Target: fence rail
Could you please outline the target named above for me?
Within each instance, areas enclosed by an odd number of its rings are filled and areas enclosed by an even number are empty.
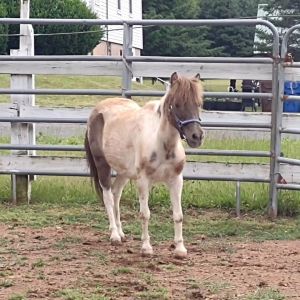
[[[280,55],[279,50],[279,35],[273,24],[267,21],[254,19],[198,20],[89,20],[67,19],[31,19],[27,17],[18,19],[0,19],[0,24],[18,24],[27,35],[27,42],[33,39],[32,25],[67,24],[106,25],[123,25],[123,57],[85,56],[37,56],[24,54],[25,45],[21,45],[18,53],[10,56],[0,56],[0,74],[10,74],[16,80],[24,77],[33,78],[33,74],[46,74],[114,76],[122,76],[122,88],[114,90],[104,89],[38,89],[27,86],[13,86],[9,89],[5,88],[0,89],[0,94],[12,95],[14,105],[5,108],[0,114],[0,123],[11,123],[13,143],[0,145],[0,150],[13,150],[12,153],[21,155],[0,155],[0,174],[12,174],[13,190],[17,190],[16,177],[24,178],[29,175],[46,175],[87,176],[88,172],[84,158],[37,156],[34,151],[83,151],[83,146],[59,145],[35,145],[34,130],[35,123],[64,124],[75,124],[80,125],[86,123],[89,110],[76,110],[39,108],[28,104],[23,106],[21,99],[38,95],[122,95],[126,97],[137,96],[162,96],[164,92],[158,91],[132,90],[131,77],[167,77],[175,71],[189,75],[199,73],[203,79],[243,79],[272,80],[272,93],[249,93],[205,92],[204,97],[221,98],[272,98],[272,114],[238,113],[203,113],[202,125],[209,130],[244,130],[268,133],[271,141],[270,151],[262,151],[199,149],[185,149],[188,156],[227,156],[267,158],[271,162],[267,164],[188,162],[184,170],[184,178],[194,180],[236,181],[239,196],[239,182],[259,182],[270,183],[270,215],[277,216],[277,195],[279,189],[300,189],[300,160],[281,157],[281,134],[299,134],[300,115],[282,114],[283,101],[287,99],[283,94],[283,80],[300,80],[300,64],[296,63],[289,65],[284,62],[289,35],[300,26],[295,26],[288,31],[284,39]],[[273,35],[273,49],[272,58],[187,57],[132,56],[132,28],[137,25],[167,26],[171,25],[184,26],[237,26],[241,25],[250,26],[263,25],[269,28]],[[300,96],[290,96],[289,100],[300,100]],[[280,176],[286,180],[287,184],[280,184]]]

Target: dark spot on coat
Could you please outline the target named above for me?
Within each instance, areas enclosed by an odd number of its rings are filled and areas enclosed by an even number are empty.
[[[175,165],[175,172],[176,174],[180,174],[182,172],[185,162],[183,159],[182,161],[181,161]]]
[[[157,112],[159,116],[160,118],[161,116],[161,107],[159,105]]]
[[[177,223],[182,223],[183,221],[183,217],[178,218],[180,219],[175,219],[174,222]]]
[[[164,148],[164,149],[166,153],[165,158],[166,160],[173,159],[176,157],[176,156],[171,145],[169,145],[165,143],[163,144]]]
[[[174,159],[176,156],[174,152],[173,151],[171,152],[167,152],[165,157],[167,161],[169,159]]]
[[[169,151],[169,147],[168,146],[165,142],[163,145],[164,147],[164,149],[167,153]]]
[[[155,151],[153,152],[152,153],[150,159],[150,163],[152,163],[152,162],[156,161],[157,157],[157,155]]]
[[[155,174],[156,169],[150,166],[146,166],[145,171],[147,176],[149,176],[153,174],[154,172]]]
[[[157,170],[151,166],[149,161],[145,158],[144,157],[141,161],[140,166],[140,171],[144,170],[147,176],[149,176],[153,174],[153,173]]]
[[[140,169],[144,169],[145,168],[147,164],[147,160],[144,158],[143,158],[140,163]]]

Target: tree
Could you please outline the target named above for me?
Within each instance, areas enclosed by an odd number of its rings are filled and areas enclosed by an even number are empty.
[[[208,38],[212,44],[213,47],[222,48],[222,56],[252,56],[253,52],[253,46],[255,30],[255,27],[245,26],[234,26],[210,26],[208,33]],[[201,5],[202,9],[199,15],[199,18],[204,19],[217,19],[240,18],[256,18],[257,11],[257,7],[259,0],[202,0]]]
[[[99,26],[75,25],[35,25],[34,30],[35,34],[42,34],[35,37],[35,54],[52,55],[61,55],[86,54],[92,50],[99,42],[104,33]],[[66,18],[91,19],[95,19],[98,17],[80,0],[35,0],[31,2],[30,18],[52,18],[61,19]],[[7,17],[18,18],[20,13],[20,0],[2,0],[2,2],[6,4],[7,13]],[[9,49],[14,49],[18,48],[18,38],[9,38],[7,50],[9,54]],[[9,33],[19,33],[19,26],[9,26]],[[72,32],[77,34],[60,34],[63,33],[72,33]],[[84,33],[75,33],[77,32],[86,32]],[[56,35],[51,35],[55,33],[59,33]]]
[[[0,25],[0,54],[5,54],[7,45],[7,37],[8,29],[7,25]],[[5,17],[7,12],[6,13],[6,8],[1,2],[0,5],[0,17]]]
[[[175,56],[207,56],[217,54],[220,49],[210,49],[210,43],[206,37],[207,31],[205,27],[198,27],[176,26],[164,26],[154,27],[144,27],[144,46],[143,55],[150,55]],[[199,0],[189,0],[185,1],[179,0],[167,0],[163,1],[159,0],[143,0],[143,19],[195,19],[200,9]]]
[[[265,7],[266,15],[266,19],[273,23],[277,28],[279,32],[280,37],[281,41],[285,33],[289,28],[295,25],[300,23],[300,1],[282,0],[269,0],[269,4]],[[300,40],[300,34],[299,30],[293,33],[290,37],[288,45],[288,51],[292,53],[296,60],[300,60],[300,46],[299,48]],[[271,35],[264,31],[260,31],[259,35],[261,42],[257,46],[258,50],[262,52],[271,52]]]

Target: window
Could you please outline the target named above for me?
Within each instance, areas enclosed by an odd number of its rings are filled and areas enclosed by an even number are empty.
[[[117,0],[118,2],[118,10],[121,10],[121,0]]]
[[[132,14],[132,0],[129,0],[129,13]]]

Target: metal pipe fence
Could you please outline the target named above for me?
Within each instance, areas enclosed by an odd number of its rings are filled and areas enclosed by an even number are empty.
[[[296,191],[300,190],[299,187],[299,185],[298,184],[276,184],[276,188],[282,190],[296,190],[294,191],[298,190]]]
[[[0,122],[7,123],[75,123],[79,123],[83,124],[87,123],[87,118],[64,118],[30,117],[0,117]],[[250,128],[257,129],[271,129],[271,124],[267,123],[237,123],[209,122],[201,122],[201,126],[205,128],[205,127],[218,128],[241,128],[252,129]]]
[[[281,133],[296,134],[300,134],[300,129],[288,128],[290,129],[281,129],[280,131]]]
[[[48,55],[26,56],[14,56],[0,55],[0,61],[122,61],[122,57],[118,56],[101,56],[81,55]]]
[[[270,157],[271,153],[267,151],[259,151],[237,150],[225,150],[203,149],[194,149],[186,148],[185,151],[186,155],[219,156],[229,156],[252,157]],[[34,145],[27,144],[22,145],[10,144],[0,144],[0,150],[29,150],[62,151],[76,151],[80,152],[85,151],[84,146],[70,145],[50,145],[46,144]]]
[[[220,57],[173,57],[151,56],[125,56],[125,60],[133,62],[195,62],[202,63],[200,62],[212,63],[247,63],[272,64],[272,58],[256,58],[248,57],[250,58]],[[80,55],[48,55],[26,56],[12,56],[0,55],[0,61],[122,61],[122,57],[118,56],[102,56]]]
[[[289,164],[294,165],[300,166],[300,160],[296,159],[287,158],[283,157],[279,157],[278,160],[278,162],[285,163]]]
[[[9,95],[13,94],[26,95],[108,95],[112,96],[117,95],[122,95],[122,90],[111,90],[107,89],[103,90],[99,89],[16,89],[0,88],[0,95],[3,94]],[[271,93],[267,93],[233,92],[204,92],[203,94],[205,98],[209,97],[214,98],[267,98],[273,97]],[[126,90],[125,96],[162,96],[166,93],[164,91],[138,90]]]
[[[0,94],[8,94],[13,95],[11,94],[26,95],[91,95],[89,96],[96,95],[118,96],[122,95],[122,91],[120,90],[114,90],[88,89],[0,89]]]
[[[48,171],[43,171],[21,170],[23,171],[17,170],[12,170],[8,171],[1,171],[1,174],[12,175],[10,174],[17,175],[28,175],[49,176],[67,176],[86,177],[90,176],[90,172],[70,172],[66,171],[62,172]],[[249,177],[241,178],[237,176],[215,176],[213,180],[216,181],[221,181],[242,182],[256,182],[269,183],[268,179]],[[198,176],[194,175],[196,176],[185,176],[184,179],[187,180],[212,180],[211,177],[207,176]],[[113,177],[116,174],[112,174]]]
[[[284,69],[290,67],[294,68],[300,66],[297,62],[291,65],[285,64],[283,60],[286,54],[288,39],[294,30],[299,29],[300,25],[292,27],[286,34],[283,40],[280,57],[279,48],[279,35],[275,26],[266,20],[248,19],[192,20],[90,20],[68,19],[24,19],[8,18],[0,20],[0,24],[29,24],[33,25],[68,24],[101,25],[118,25],[123,26],[123,57],[86,56],[82,55],[68,56],[0,56],[0,67],[2,62],[36,62],[73,61],[120,62],[122,67],[122,88],[118,90],[102,89],[10,89],[0,88],[0,94],[31,95],[98,95],[117,96],[121,95],[125,97],[138,96],[164,96],[164,91],[133,90],[131,86],[131,79],[133,75],[132,67],[134,63],[144,62],[151,63],[171,63],[241,63],[270,65],[272,69],[272,93],[204,92],[204,97],[223,98],[272,98],[272,111],[270,123],[201,122],[203,127],[220,128],[267,129],[270,133],[271,141],[270,151],[225,150],[195,149],[186,149],[186,155],[238,156],[243,157],[259,157],[270,158],[270,166],[269,179],[261,177],[221,176],[208,176],[199,174],[184,176],[189,180],[207,180],[228,181],[241,182],[258,182],[269,183],[270,189],[270,214],[275,217],[277,213],[277,198],[279,189],[300,189],[300,185],[292,184],[279,184],[280,163],[286,163],[300,166],[299,160],[284,158],[280,157],[281,151],[281,133],[299,134],[300,130],[296,128],[282,128],[282,109],[284,74]],[[177,57],[143,56],[139,57],[133,56],[132,49],[133,25],[152,26],[238,26],[242,25],[249,26],[263,25],[270,29],[273,35],[272,58],[255,58],[247,57],[242,58],[214,57]],[[56,123],[65,124],[70,123],[83,124],[87,123],[87,118],[60,118],[38,117],[0,117],[0,122],[9,123]],[[83,146],[57,145],[34,145],[24,144],[20,145],[8,144],[1,144],[0,149],[5,150],[72,151],[83,151]],[[67,172],[19,170],[0,171],[3,174],[23,175],[88,176],[87,172]],[[288,96],[293,100],[300,100],[299,96]]]

